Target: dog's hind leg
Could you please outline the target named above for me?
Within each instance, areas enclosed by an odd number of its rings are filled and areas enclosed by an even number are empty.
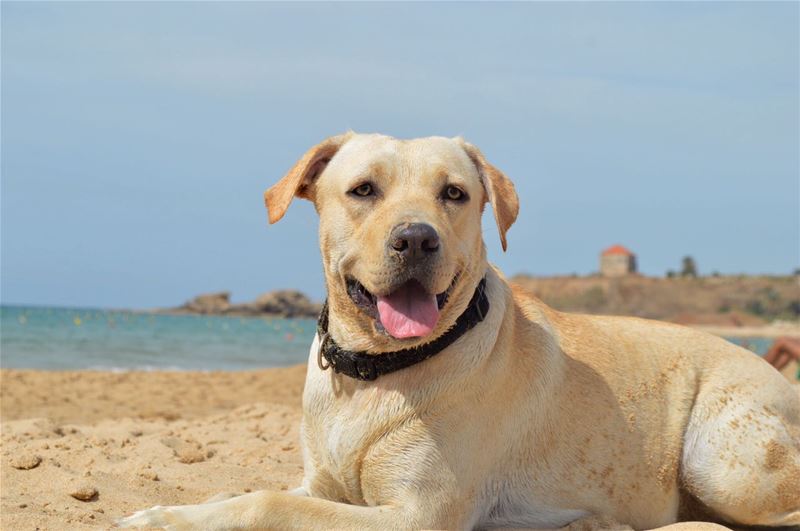
[[[776,400],[775,389],[766,387],[773,382],[782,392],[784,382],[766,381],[761,389],[747,388],[740,394],[724,388],[711,390],[698,398],[685,435],[682,465],[682,478],[685,488],[703,504],[725,520],[737,524],[768,526],[800,526],[800,401],[794,399],[793,390]]]

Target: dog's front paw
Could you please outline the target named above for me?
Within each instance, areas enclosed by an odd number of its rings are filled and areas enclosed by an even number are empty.
[[[131,528],[162,528],[168,531],[179,531],[188,530],[192,528],[190,524],[181,518],[178,511],[179,507],[174,507],[154,506],[154,507],[137,512],[130,516],[121,519],[116,522],[116,527]]]

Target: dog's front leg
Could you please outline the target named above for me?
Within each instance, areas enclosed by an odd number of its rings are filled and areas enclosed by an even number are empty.
[[[213,503],[165,507],[159,506],[138,512],[117,522],[120,527],[161,527],[170,531],[187,530],[201,530],[218,531],[236,529],[296,529],[300,530],[315,529],[381,529],[406,528],[413,525],[406,510],[392,506],[365,507],[345,504],[322,499],[307,497],[304,490],[298,489],[290,493],[282,492],[260,491]]]

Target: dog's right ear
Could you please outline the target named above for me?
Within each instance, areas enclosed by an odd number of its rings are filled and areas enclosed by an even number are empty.
[[[269,223],[274,224],[282,218],[287,210],[294,196],[310,199],[309,192],[309,187],[322,172],[333,157],[347,140],[352,136],[352,132],[342,134],[331,137],[318,144],[306,152],[294,165],[282,179],[264,193],[265,204],[268,210]]]

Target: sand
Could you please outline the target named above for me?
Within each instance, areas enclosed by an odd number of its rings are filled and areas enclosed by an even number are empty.
[[[306,366],[261,371],[200,373],[178,372],[140,373],[64,372],[1,370],[0,377],[0,527],[4,530],[48,529],[52,530],[109,528],[114,520],[129,513],[158,504],[197,503],[221,492],[243,492],[262,489],[283,490],[298,486],[302,476],[302,463],[298,445],[301,395]]]
[[[302,462],[298,442],[305,366],[242,372],[149,372],[111,373],[86,371],[64,372],[0,369],[0,530],[106,529],[118,518],[149,506],[198,503],[222,492],[240,493],[263,489],[284,490],[298,486],[302,477]]]

